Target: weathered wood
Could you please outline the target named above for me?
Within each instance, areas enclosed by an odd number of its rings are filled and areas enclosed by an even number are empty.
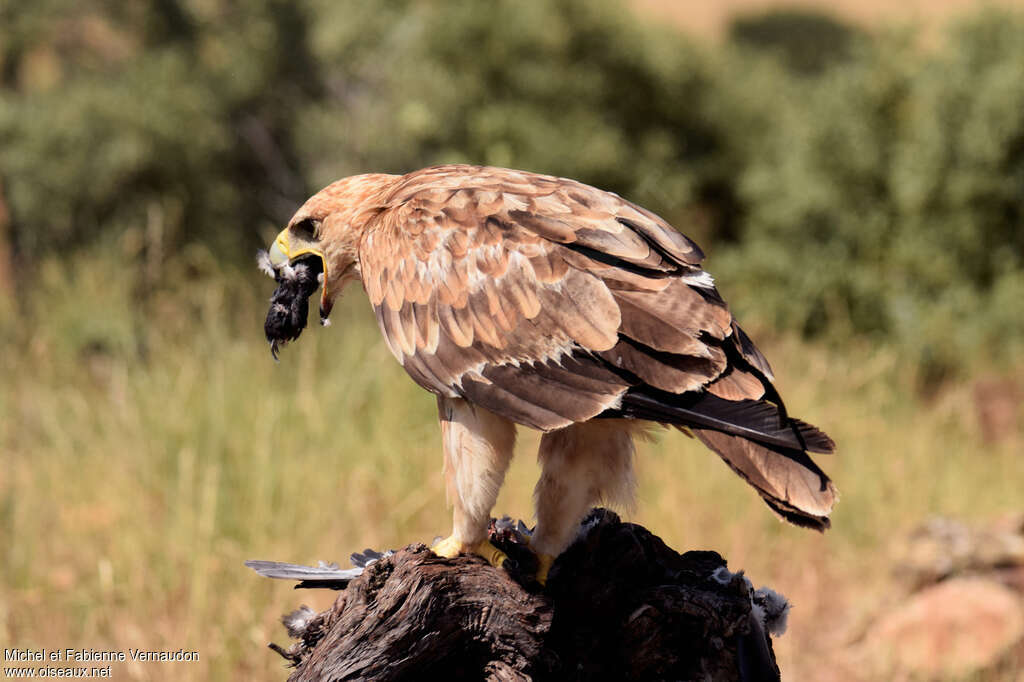
[[[545,590],[527,577],[535,568],[522,534],[507,524],[491,531],[494,541],[519,563],[511,570],[495,569],[477,557],[439,558],[422,545],[412,545],[373,562],[356,579],[338,579],[346,586],[332,608],[316,615],[306,607],[284,618],[290,635],[299,640],[287,650],[271,645],[296,666],[290,682],[317,680],[608,680],[779,680],[768,631],[784,629],[786,602],[768,589],[755,591],[742,573],[730,573],[717,552],[675,552],[643,527],[622,522],[611,512],[596,509],[585,523],[579,540],[556,561]],[[309,584],[327,586],[331,580],[314,579]],[[285,571],[281,577],[308,578]]]

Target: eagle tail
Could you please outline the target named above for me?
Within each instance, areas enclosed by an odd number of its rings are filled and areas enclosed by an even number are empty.
[[[692,428],[693,434],[709,448],[719,454],[724,461],[756,490],[765,502],[779,517],[796,525],[823,531],[830,527],[829,515],[839,496],[830,478],[801,450],[789,449],[714,430]]]
[[[739,475],[751,485],[778,516],[794,524],[822,531],[830,526],[829,516],[838,497],[836,489],[829,478],[811,459],[807,452],[832,453],[836,446],[829,436],[810,424],[788,416],[783,406],[767,400],[726,400],[707,392],[678,395],[666,393],[646,386],[629,392],[624,397],[619,414],[684,427],[715,452]]]
[[[749,439],[785,450],[806,451],[827,454],[834,452],[835,444],[829,436],[810,424],[788,416],[780,400],[746,399],[732,400],[721,398],[709,392],[696,392],[673,394],[646,386],[633,388],[625,394],[616,415],[643,419],[681,426],[710,429]]]

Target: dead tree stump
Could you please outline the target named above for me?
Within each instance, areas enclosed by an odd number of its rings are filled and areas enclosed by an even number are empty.
[[[305,607],[283,619],[291,636],[299,640],[287,650],[271,645],[295,666],[289,682],[321,680],[616,680],[779,680],[769,633],[782,633],[788,604],[769,589],[754,590],[742,573],[731,573],[718,553],[698,550],[679,555],[643,527],[621,522],[614,513],[596,509],[586,520],[578,540],[555,563],[545,590],[529,578],[535,568],[522,531],[508,523],[492,526],[492,539],[518,563],[511,570],[495,569],[478,557],[438,558],[423,545],[412,545],[372,562],[363,570],[292,567],[282,572],[269,562],[250,562],[263,574],[304,580],[301,586],[344,588],[331,609],[318,614]]]

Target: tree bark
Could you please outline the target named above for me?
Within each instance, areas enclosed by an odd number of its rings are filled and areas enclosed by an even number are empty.
[[[283,618],[291,636],[299,640],[288,649],[270,645],[296,666],[289,681],[333,680],[591,680],[779,680],[768,631],[782,632],[788,604],[771,590],[754,590],[742,573],[731,573],[717,552],[695,551],[679,555],[643,527],[623,522],[607,510],[594,510],[584,523],[579,539],[556,561],[545,589],[532,580],[536,560],[526,547],[527,534],[508,523],[492,524],[492,538],[516,563],[509,569],[495,569],[477,557],[439,558],[422,545],[412,545],[370,563],[364,570],[296,567],[275,573],[272,562],[250,562],[260,573],[305,580],[300,586],[345,587],[332,608],[318,614],[305,607]],[[337,582],[320,577],[333,571]]]

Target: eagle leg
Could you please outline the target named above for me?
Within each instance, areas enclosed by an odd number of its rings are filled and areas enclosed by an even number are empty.
[[[592,506],[601,501],[626,507],[631,507],[635,484],[633,470],[634,445],[632,436],[639,426],[633,421],[608,419],[574,424],[559,430],[546,433],[541,440],[538,456],[542,466],[542,473],[536,487],[534,496],[537,524],[529,544],[539,560],[538,581],[544,584],[555,559],[572,543],[580,529],[580,523]]]
[[[503,565],[507,556],[488,541],[488,529],[492,510],[514,450],[516,432],[514,423],[459,398],[438,397],[438,404],[443,443],[445,476],[448,498],[453,507],[453,530],[451,536],[441,541],[432,548],[436,554],[450,558],[463,552],[482,556],[495,566]]]

